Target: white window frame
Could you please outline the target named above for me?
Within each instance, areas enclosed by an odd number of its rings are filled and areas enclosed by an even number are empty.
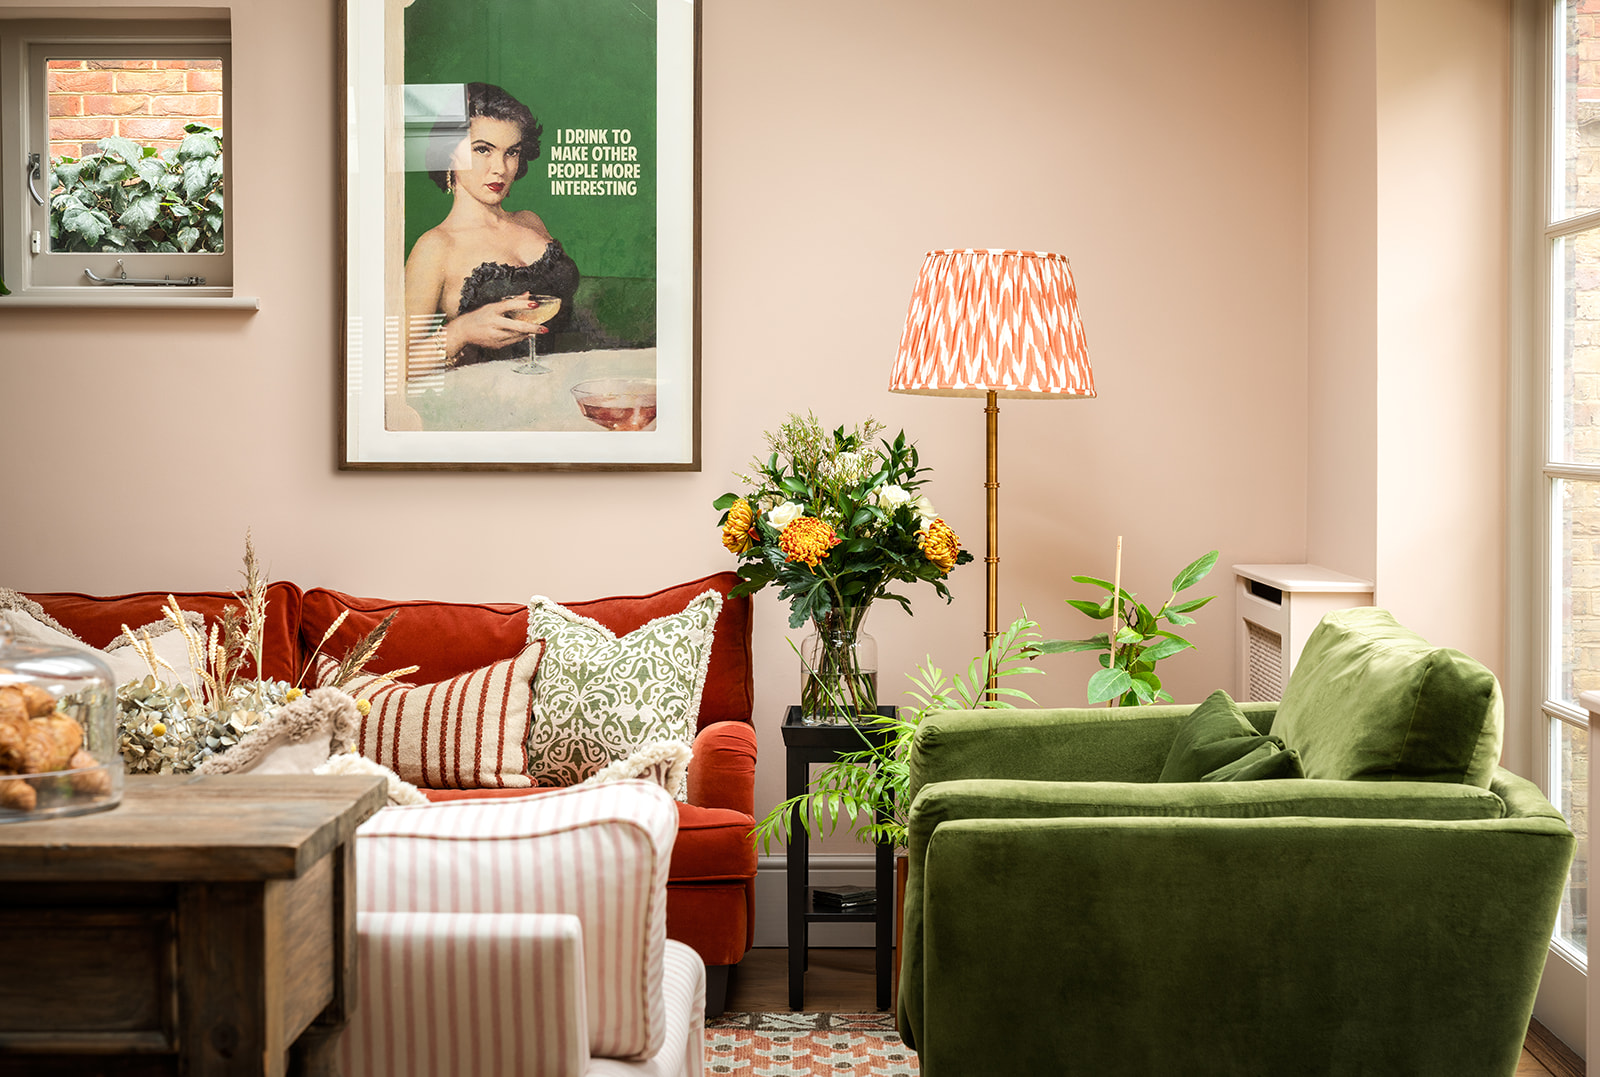
[[[1552,344],[1554,240],[1600,225],[1600,211],[1550,224],[1556,178],[1550,120],[1555,101],[1555,71],[1551,61],[1558,0],[1512,0],[1512,40],[1510,376],[1508,380],[1508,641],[1506,699],[1511,720],[1526,716],[1531,778],[1555,801],[1552,735],[1559,725],[1588,730],[1588,712],[1553,699],[1561,628],[1551,580],[1559,567],[1559,505],[1553,495],[1557,479],[1600,480],[1600,467],[1556,463],[1553,452],[1551,348]],[[1541,1023],[1580,1054],[1586,1053],[1591,1023],[1586,955],[1553,938],[1534,1014]]]
[[[0,109],[0,266],[12,296],[0,297],[0,310],[21,306],[134,307],[256,307],[257,300],[235,298],[234,275],[237,206],[231,156],[232,65],[230,24],[226,16],[196,19],[191,8],[180,18],[108,18],[0,19],[0,100],[18,102],[17,107]],[[157,253],[50,252],[47,208],[36,205],[28,188],[29,154],[40,153],[41,176],[33,185],[48,201],[48,107],[44,73],[46,53],[94,58],[139,57],[221,57],[224,149],[228,161],[225,183],[223,252]],[[85,270],[102,278],[181,279],[205,277],[205,285],[112,285],[93,282]]]

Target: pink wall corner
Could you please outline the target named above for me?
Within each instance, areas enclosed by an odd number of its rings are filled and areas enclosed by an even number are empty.
[[[1308,559],[1376,581],[1376,601],[1435,643],[1461,648],[1505,675],[1506,454],[1510,24],[1504,0],[1380,4],[1373,0],[1311,0],[1311,81]],[[1508,734],[1508,760],[1521,759],[1523,736]]]
[[[1377,265],[1378,261],[1375,0],[1311,0],[1309,7],[1309,249],[1307,558],[1310,562],[1370,580],[1376,573],[1377,496]]]
[[[1378,600],[1431,641],[1475,655],[1505,676],[1506,446],[1508,363],[1510,92],[1510,19],[1504,0],[1421,1],[1381,7],[1378,23],[1378,223],[1383,238],[1378,266]]]

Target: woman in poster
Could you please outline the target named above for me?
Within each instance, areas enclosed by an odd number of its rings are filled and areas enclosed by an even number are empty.
[[[451,208],[444,220],[418,237],[405,264],[405,313],[414,335],[408,367],[412,377],[430,368],[529,356],[531,336],[562,327],[570,318],[572,299],[579,283],[579,269],[533,210],[509,211],[503,206],[513,184],[527,174],[529,162],[539,156],[542,129],[527,106],[496,84],[467,83],[467,129],[429,177],[453,198]],[[531,317],[541,295],[559,298],[560,309],[546,325]]]

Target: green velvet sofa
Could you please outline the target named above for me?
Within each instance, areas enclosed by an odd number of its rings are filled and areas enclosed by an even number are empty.
[[[1326,620],[1309,641],[1281,703],[1235,705],[1220,693],[1200,706],[947,713],[924,719],[911,754],[912,794],[898,1017],[901,1035],[919,1054],[923,1077],[1018,1075],[1464,1075],[1514,1073],[1575,844],[1569,826],[1534,785],[1498,766],[1502,722],[1499,689],[1489,672],[1457,652],[1431,648],[1379,610]],[[1224,702],[1240,725],[1240,744],[1309,776],[1255,780],[1170,780],[1177,745]]]

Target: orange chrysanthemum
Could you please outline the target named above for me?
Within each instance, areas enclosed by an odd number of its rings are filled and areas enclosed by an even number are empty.
[[[753,546],[758,536],[754,525],[755,519],[754,511],[747,500],[739,498],[730,509],[727,520],[722,529],[722,544],[733,554],[743,554]]]
[[[840,541],[832,528],[821,520],[811,517],[801,516],[789,523],[779,535],[779,544],[789,562],[802,562],[814,569],[833,546],[838,545]]]
[[[959,538],[952,528],[941,519],[934,519],[926,528],[918,532],[919,546],[929,561],[939,567],[946,574],[954,567],[961,547]]]

